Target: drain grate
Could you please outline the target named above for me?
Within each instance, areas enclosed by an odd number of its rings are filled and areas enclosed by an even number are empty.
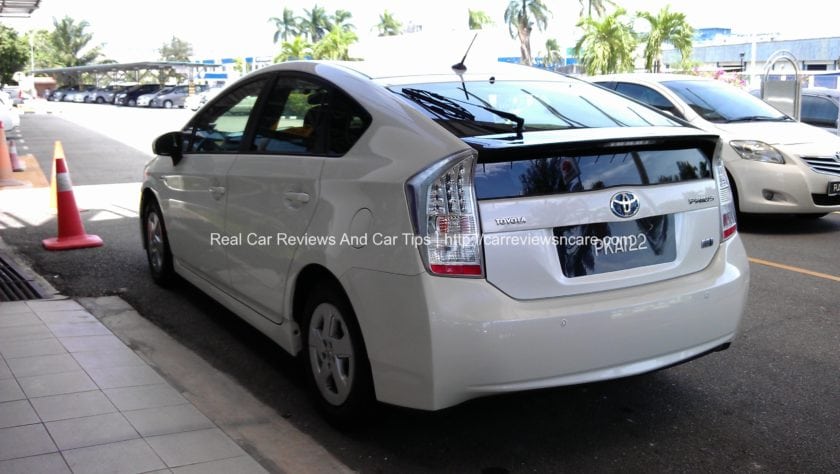
[[[25,278],[22,271],[14,264],[9,256],[0,251],[0,301],[17,301],[46,298],[45,295],[32,280]]]

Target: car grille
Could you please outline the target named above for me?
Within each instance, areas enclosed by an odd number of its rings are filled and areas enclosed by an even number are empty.
[[[836,175],[840,175],[840,157],[831,156],[829,157],[801,157],[810,167],[812,169],[817,172]]]
[[[812,194],[812,198],[815,205],[822,206],[836,206],[840,205],[840,195],[831,196],[824,194]]]

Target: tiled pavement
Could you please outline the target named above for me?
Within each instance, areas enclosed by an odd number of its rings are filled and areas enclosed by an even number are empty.
[[[0,473],[97,473],[101,472],[246,473],[266,472],[259,464],[198,410],[142,359],[129,349],[103,325],[76,302],[71,300],[0,302]]]

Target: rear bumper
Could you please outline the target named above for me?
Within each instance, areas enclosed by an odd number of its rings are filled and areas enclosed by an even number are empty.
[[[377,398],[382,402],[422,409],[441,409],[474,398],[490,394],[575,384],[622,377],[658,369],[698,356],[732,340],[740,323],[749,283],[748,261],[739,237],[724,243],[710,265],[701,272],[657,283],[587,295],[524,301],[510,298],[482,279],[439,278],[426,275],[402,276],[366,270],[353,270],[341,278],[359,318],[374,376]]]

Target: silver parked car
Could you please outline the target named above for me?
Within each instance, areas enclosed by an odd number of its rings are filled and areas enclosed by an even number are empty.
[[[186,98],[189,96],[189,85],[179,85],[166,92],[162,92],[153,97],[150,106],[155,107],[171,108],[175,107],[180,108],[184,107]],[[203,89],[201,86],[195,86],[196,93],[200,93]]]

